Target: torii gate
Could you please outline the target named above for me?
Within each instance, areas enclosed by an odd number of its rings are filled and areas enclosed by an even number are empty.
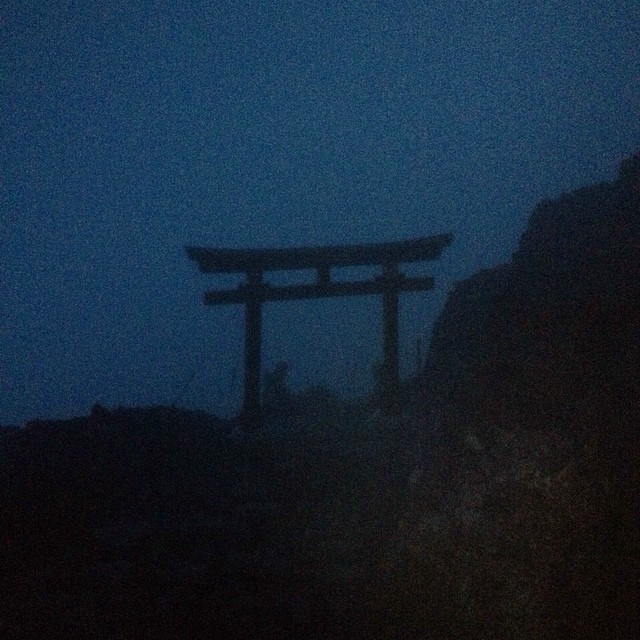
[[[421,291],[433,288],[434,282],[432,277],[407,277],[398,272],[398,264],[420,261],[436,260],[453,239],[451,235],[444,234],[403,241],[372,244],[276,249],[222,249],[185,246],[188,257],[196,262],[202,273],[245,273],[245,281],[234,289],[206,291],[203,303],[210,305],[243,303],[245,307],[244,384],[243,416],[247,424],[255,428],[260,425],[260,385],[262,304],[268,301],[289,300],[360,295],[381,295],[383,303],[383,353],[384,411],[391,415],[397,407],[397,393],[399,381],[398,334],[398,293],[402,291]],[[273,286],[263,280],[265,270],[316,270],[316,283],[282,286]],[[370,280],[350,282],[336,282],[331,280],[331,268],[380,265],[381,274]]]

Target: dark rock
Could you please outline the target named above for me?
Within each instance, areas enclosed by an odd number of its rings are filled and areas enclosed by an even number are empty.
[[[475,275],[455,287],[435,327],[424,380],[428,415],[422,461],[414,471],[414,495],[403,520],[396,556],[404,559],[405,578],[397,568],[395,591],[423,604],[413,615],[444,631],[437,637],[516,638],[526,629],[527,638],[634,638],[639,624],[637,562],[640,539],[635,521],[639,505],[640,333],[640,154],[623,161],[617,181],[585,188],[537,205],[511,263]]]
[[[618,181],[586,188],[537,205],[511,263],[478,273],[455,287],[435,325],[425,373],[425,388],[432,405],[466,407],[467,420],[472,419],[478,428],[483,420],[503,426],[516,417],[532,425],[582,420],[581,413],[591,413],[593,419],[614,400],[627,404],[637,386],[640,357],[640,204],[638,155],[624,162]]]

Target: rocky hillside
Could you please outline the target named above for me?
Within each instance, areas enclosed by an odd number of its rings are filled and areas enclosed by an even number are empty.
[[[639,540],[634,518],[638,511],[638,438],[640,422],[640,154],[623,162],[617,181],[585,188],[537,205],[511,263],[479,273],[455,287],[435,328],[423,385],[426,399],[422,462],[412,472],[413,496],[398,533],[396,575],[406,572],[395,588],[402,595],[393,605],[439,630],[435,637],[516,638],[632,638],[637,630]],[[407,611],[409,601],[420,602],[417,610]]]
[[[601,409],[609,412],[613,398],[621,411],[637,395],[637,376],[640,299],[640,156],[624,161],[617,182],[589,187],[537,205],[511,263],[489,270],[485,270],[456,286],[435,326],[425,380],[430,402],[439,407],[472,405],[476,428],[482,419],[496,427],[510,420],[511,410],[533,427],[558,422],[574,426],[584,424],[583,413],[591,417]]]

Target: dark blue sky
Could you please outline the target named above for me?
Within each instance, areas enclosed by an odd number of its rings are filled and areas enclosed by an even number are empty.
[[[427,335],[452,283],[475,271],[509,259],[535,202],[569,189],[614,177],[618,161],[640,142],[640,6],[636,0],[515,2],[202,2],[3,2],[0,14],[2,117],[0,424],[83,413],[97,400],[108,406],[171,403],[191,372],[197,371],[182,403],[215,411],[235,410],[240,393],[243,336],[241,307],[204,308],[200,294],[216,280],[199,274],[184,254],[183,244],[240,247],[376,242],[452,231],[457,239],[441,261],[421,270],[437,276],[437,291],[402,296],[402,348],[407,368],[416,336]],[[380,349],[380,301],[368,298],[269,304],[265,310],[265,361],[290,360],[294,387],[316,382],[351,391],[363,390]]]

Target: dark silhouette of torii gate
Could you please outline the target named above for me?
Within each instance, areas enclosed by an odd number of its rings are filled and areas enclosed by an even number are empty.
[[[420,261],[436,260],[453,239],[450,234],[442,234],[411,240],[373,244],[277,249],[222,249],[189,246],[185,247],[188,257],[196,262],[202,273],[245,273],[245,280],[234,289],[207,291],[204,296],[205,305],[245,304],[244,387],[243,416],[248,426],[259,427],[261,413],[260,390],[262,303],[269,301],[275,301],[359,295],[381,295],[383,302],[383,354],[383,408],[386,414],[393,414],[397,408],[397,394],[399,383],[398,333],[398,292],[430,290],[435,285],[432,277],[406,277],[399,272],[398,264]],[[264,272],[279,270],[306,270],[316,270],[315,283],[280,286],[274,286],[264,281]],[[331,281],[332,268],[379,265],[381,274],[370,280],[347,282]]]

